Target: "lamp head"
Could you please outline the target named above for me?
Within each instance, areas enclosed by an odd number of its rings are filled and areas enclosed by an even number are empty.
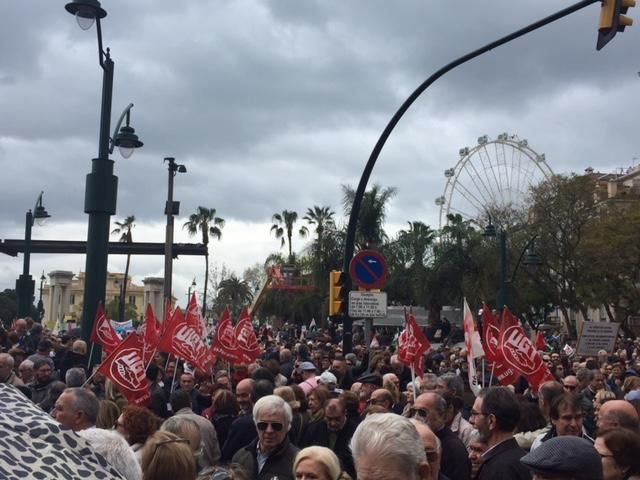
[[[51,217],[46,210],[42,204],[42,200],[43,192],[41,192],[37,200],[36,205],[33,212],[32,217],[37,223],[40,226],[44,225],[46,219]]]
[[[534,249],[533,244],[529,249],[523,263],[529,272],[534,275],[536,274],[543,262],[540,256]]]
[[[135,133],[135,129],[128,125],[121,127],[120,131],[116,137],[115,141],[115,145],[118,146],[121,154],[124,158],[128,158],[133,154],[134,149],[142,147],[144,144],[140,141],[138,137]]]
[[[187,171],[186,166],[182,164],[180,164],[177,169],[178,173],[186,173]]]
[[[482,235],[486,237],[496,237],[497,233],[496,228],[490,221],[489,224],[486,226]]]
[[[86,30],[90,29],[96,19],[101,19],[106,17],[107,13],[101,6],[99,0],[73,0],[73,1],[65,5],[65,9],[71,14],[75,16],[78,23],[81,29]]]

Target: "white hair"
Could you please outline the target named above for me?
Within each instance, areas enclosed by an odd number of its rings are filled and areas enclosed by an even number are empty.
[[[283,415],[287,424],[287,430],[290,428],[292,419],[292,411],[290,406],[281,397],[274,395],[268,395],[261,398],[254,404],[253,411],[253,415],[254,423],[257,423],[261,412],[275,412]]]
[[[142,480],[142,470],[134,452],[125,439],[117,431],[95,428],[78,431],[77,433],[88,441],[95,452],[101,455],[127,480]]]
[[[350,445],[354,460],[364,456],[377,458],[382,463],[391,463],[400,470],[398,478],[414,479],[420,465],[427,462],[423,444],[418,432],[410,420],[393,413],[382,413],[368,416],[357,428],[351,440]]]

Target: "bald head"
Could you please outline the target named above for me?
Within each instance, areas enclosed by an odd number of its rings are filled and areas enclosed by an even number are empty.
[[[87,345],[85,341],[81,340],[77,340],[73,342],[72,346],[72,350],[73,352],[81,355],[85,355],[87,352]]]
[[[638,431],[639,423],[638,414],[634,406],[630,403],[624,400],[609,400],[602,405],[599,410],[597,424],[598,431],[603,431],[608,429],[621,427]]]
[[[390,411],[393,405],[393,398],[391,394],[387,389],[381,388],[382,389],[377,389],[372,392],[370,399],[371,404],[381,406],[385,408]]]

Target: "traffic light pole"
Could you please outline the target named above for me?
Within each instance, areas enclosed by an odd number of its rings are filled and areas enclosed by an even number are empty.
[[[354,252],[356,228],[362,201],[370,176],[382,149],[393,130],[405,113],[420,95],[439,78],[453,69],[494,49],[578,11],[601,0],[584,0],[540,20],[469,53],[457,59],[438,70],[426,80],[407,98],[388,123],[375,145],[364,169],[354,197],[349,220],[345,242],[345,250],[342,269],[345,273],[349,271],[349,265]],[[347,308],[343,320],[343,353],[349,353],[353,350],[352,334],[353,323]],[[346,274],[343,303],[348,306],[348,293],[351,288],[351,281],[350,276]]]

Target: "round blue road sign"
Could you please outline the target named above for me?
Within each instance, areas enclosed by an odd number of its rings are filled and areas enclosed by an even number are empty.
[[[355,255],[351,261],[349,271],[352,281],[359,286],[366,289],[377,289],[385,282],[387,275],[387,266],[384,257],[376,251],[372,250],[362,250]]]

